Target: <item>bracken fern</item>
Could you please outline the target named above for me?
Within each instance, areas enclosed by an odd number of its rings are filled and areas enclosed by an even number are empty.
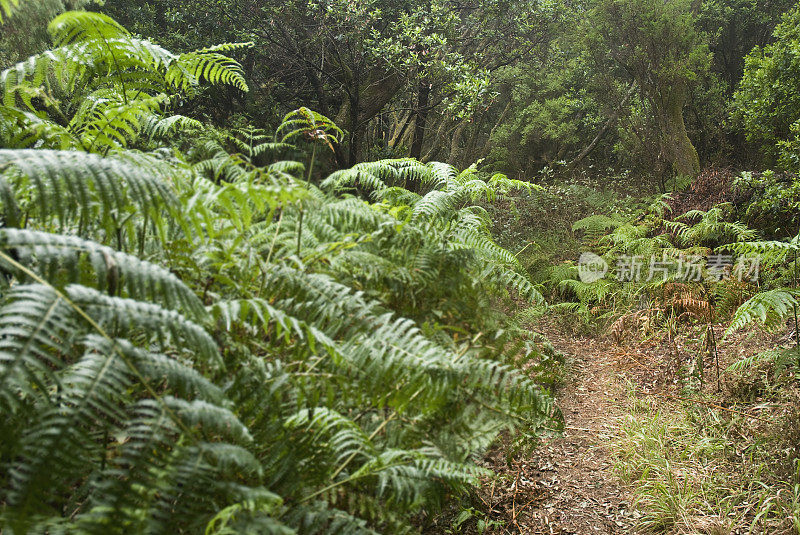
[[[132,36],[112,19],[91,13],[68,13],[50,24],[56,48],[3,72],[2,137],[13,142],[0,152],[0,285],[0,489],[0,524],[4,532],[114,533],[400,533],[417,531],[413,519],[436,511],[448,497],[468,492],[486,472],[474,463],[504,429],[535,433],[554,416],[550,396],[514,367],[501,314],[490,311],[495,301],[512,294],[542,300],[515,257],[491,240],[487,211],[475,205],[529,186],[498,175],[484,179],[474,167],[462,173],[445,164],[398,160],[360,164],[313,185],[309,166],[276,158],[283,150],[297,154],[296,138],[333,147],[341,133],[330,120],[307,109],[289,115],[276,135],[251,129],[224,132],[167,112],[173,95],[191,95],[199,83],[225,83],[246,91],[239,65],[225,55],[240,45],[222,45],[179,56]],[[168,147],[147,151],[168,132],[204,131],[188,160]],[[38,108],[55,87],[70,95],[61,108]],[[60,127],[49,113],[70,119]]]

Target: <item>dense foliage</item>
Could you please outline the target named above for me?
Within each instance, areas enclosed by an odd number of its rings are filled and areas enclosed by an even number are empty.
[[[541,297],[514,256],[494,243],[486,211],[478,205],[531,185],[437,163],[400,159],[358,164],[314,183],[315,159],[334,148],[343,134],[332,121],[304,107],[286,116],[276,133],[251,128],[223,130],[173,112],[211,85],[248,90],[240,64],[226,55],[247,45],[223,44],[178,55],[130,33],[106,15],[68,11],[49,24],[54,47],[4,71],[0,161],[2,295],[0,299],[1,523],[4,532],[178,533],[352,533],[412,531],[448,497],[466,493],[484,473],[474,462],[504,429],[534,434],[553,423],[550,397],[513,364],[542,357],[536,341],[493,307],[511,295],[537,302]]]
[[[484,467],[499,469],[563,424],[551,396],[573,364],[543,337],[587,336],[618,359],[631,339],[648,340],[662,359],[646,394],[699,405],[674,416],[678,441],[731,468],[764,464],[764,480],[722,498],[719,485],[745,485],[730,474],[707,477],[702,487],[719,499],[721,525],[800,529],[800,389],[800,177],[800,7],[793,0],[0,0],[0,480],[0,530],[4,533],[412,533],[499,527],[498,512],[479,492],[503,479]],[[643,485],[647,511],[639,526],[669,532],[712,532],[688,521],[702,508],[672,498],[692,485],[670,465],[669,434],[657,416],[628,423],[623,472]],[[768,410],[781,429],[738,424],[730,414],[766,423]],[[515,479],[510,522],[521,529]]]
[[[346,133],[333,153],[323,156],[321,167],[348,167],[365,159],[412,156],[424,161],[441,160],[463,168],[483,157],[486,168],[519,178],[530,178],[542,170],[559,175],[635,172],[663,191],[676,187],[675,175],[695,176],[708,163],[748,164],[761,159],[759,141],[742,136],[739,123],[731,121],[732,97],[743,74],[745,58],[754,47],[772,46],[776,26],[792,4],[790,0],[616,1],[597,0],[532,2],[527,0],[479,2],[333,2],[108,0],[93,8],[108,13],[140,35],[161,35],[161,45],[185,52],[206,46],[208,41],[253,42],[256,46],[238,55],[253,89],[249,94],[211,87],[195,104],[214,121],[242,121],[242,115],[259,126],[277,127],[286,111],[307,105],[334,119]]]
[[[779,163],[785,169],[798,170],[798,156],[800,129],[800,103],[797,99],[795,87],[800,71],[800,61],[797,56],[797,51],[800,46],[800,9],[796,8],[786,14],[774,32],[776,42],[761,48],[755,48],[747,57],[741,85],[735,96],[737,118],[742,125],[749,140],[753,141],[764,154],[764,162],[768,165]]]

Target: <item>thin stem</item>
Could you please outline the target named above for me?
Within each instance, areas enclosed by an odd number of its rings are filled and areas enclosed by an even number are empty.
[[[301,250],[301,242],[303,225],[304,211],[302,202],[301,200],[296,243],[296,254],[299,258]],[[310,184],[314,165],[317,145],[313,144],[312,152],[306,183],[307,189],[310,188]]]
[[[315,164],[315,157],[317,146],[316,142],[313,146],[312,151],[307,178],[306,180],[307,186],[310,186],[310,184],[312,176],[313,168]]]
[[[300,257],[301,247],[301,241],[303,224],[304,212],[303,207],[301,201],[300,209],[297,234],[296,239],[296,256]]]
[[[266,259],[266,264],[269,265],[274,249],[276,240],[280,230],[282,223],[283,217],[285,210],[281,208],[281,211],[273,238],[271,242],[270,249],[268,255]]]
[[[793,303],[793,311],[795,327],[795,336],[796,348],[800,348],[800,326],[798,320],[798,314],[797,305]],[[797,288],[798,280],[798,256],[796,248],[794,251],[794,287]],[[800,366],[800,355],[798,355],[798,366]]]
[[[709,323],[709,327],[711,339],[712,348],[715,361],[716,368],[717,388],[717,392],[721,391],[720,372],[720,366],[719,359],[715,334],[713,323]]]
[[[141,259],[143,257],[144,253],[147,228],[149,224],[149,212],[145,210],[139,241],[138,255]]]
[[[127,91],[123,71],[121,67],[118,62],[117,58],[110,46],[107,39],[104,37],[102,37],[103,43],[106,47],[113,61],[118,80],[120,81],[122,88],[123,100],[126,105],[128,104]],[[102,33],[98,28],[98,34],[102,36]],[[92,25],[97,29],[96,23]]]
[[[332,489],[358,479],[360,479],[372,475],[369,473],[360,474],[356,473],[343,480],[331,484],[299,500],[299,503],[303,503],[311,499]],[[384,469],[392,468],[396,466],[401,466],[407,464],[407,462],[398,462],[381,467]]]

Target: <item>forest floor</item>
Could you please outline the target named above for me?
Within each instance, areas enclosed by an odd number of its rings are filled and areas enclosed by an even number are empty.
[[[568,383],[559,391],[559,404],[566,424],[563,434],[545,439],[534,451],[516,454],[510,460],[506,451],[499,451],[489,459],[490,468],[503,475],[486,488],[480,497],[491,519],[504,524],[495,528],[496,533],[552,534],[559,535],[610,534],[625,533],[633,522],[629,491],[616,475],[608,449],[608,443],[616,437],[620,418],[624,415],[629,363],[614,352],[608,352],[607,343],[596,339],[566,337],[555,329],[542,330],[555,348],[567,357],[570,369]]]
[[[641,424],[654,414],[682,414],[680,368],[686,365],[695,348],[685,337],[672,342],[662,335],[643,340],[632,337],[619,345],[604,337],[578,337],[565,334],[563,328],[545,324],[536,327],[567,360],[566,384],[558,391],[558,405],[564,416],[564,433],[545,438],[533,448],[517,451],[507,445],[494,451],[486,460],[487,466],[500,476],[486,482],[478,496],[491,534],[577,535],[638,533],[644,512],[635,506],[634,485],[625,483],[620,476],[619,456],[621,443],[630,444],[630,423]],[[740,528],[742,518],[753,515],[746,510],[735,520],[715,513],[715,507],[688,507],[675,518],[672,528],[662,531],[699,534],[748,533]],[[774,337],[736,337],[720,353],[722,367],[752,350],[774,345]],[[712,485],[709,471],[741,471],[745,466],[727,467],[696,458],[687,469],[697,480]],[[706,391],[716,392],[716,376],[711,360],[706,360]],[[691,428],[686,436],[667,436],[668,441],[685,445],[690,450],[695,446]],[[744,420],[757,425],[765,419],[755,416]],[[742,497],[741,507],[748,508],[747,499]],[[723,374],[723,389],[729,388]],[[724,335],[720,325],[718,336]]]

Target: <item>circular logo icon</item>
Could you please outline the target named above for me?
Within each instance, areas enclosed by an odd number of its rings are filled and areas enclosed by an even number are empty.
[[[607,273],[609,269],[608,263],[602,258],[596,254],[589,252],[585,252],[579,257],[578,268],[579,276],[581,281],[588,284],[603,279]]]

